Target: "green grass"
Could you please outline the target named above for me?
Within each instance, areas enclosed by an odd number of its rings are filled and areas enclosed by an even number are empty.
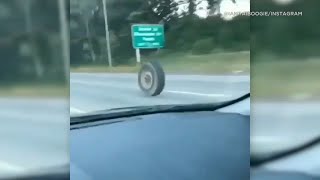
[[[67,86],[57,85],[16,85],[14,86],[9,86],[1,87],[0,94],[0,96],[11,97],[11,96],[22,97],[68,97],[69,93],[69,89]]]
[[[170,53],[153,55],[146,57],[142,57],[142,62],[144,62],[155,59],[161,62],[164,68],[167,73],[193,74],[228,74],[241,73],[248,74],[250,70],[250,52],[246,51],[245,52],[225,53],[213,53],[206,55],[194,55],[187,53]],[[98,73],[102,72],[109,73],[134,73],[138,72],[139,68],[138,66],[118,66],[111,68],[101,65],[97,66],[89,66],[71,67],[71,72],[93,72]]]
[[[99,73],[134,73],[138,72],[139,69],[138,66],[119,66],[113,67],[111,68],[106,65],[85,65],[87,66],[71,67],[70,70],[72,72],[82,72]]]
[[[303,60],[278,60],[270,59],[258,62],[251,65],[252,69],[251,74],[251,92],[254,98],[283,99],[293,99],[297,100],[310,99],[320,99],[320,58],[313,58],[315,59]]]

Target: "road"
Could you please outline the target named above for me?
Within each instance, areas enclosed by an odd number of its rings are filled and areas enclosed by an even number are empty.
[[[250,77],[242,75],[218,76],[192,75],[166,75],[166,85],[164,91],[159,96],[153,97],[146,97],[139,88],[137,81],[137,74],[113,74],[75,73],[71,73],[70,88],[70,112],[73,114],[120,107],[124,107],[146,105],[175,104],[185,104],[196,103],[215,102],[238,97],[248,92],[250,87]]]
[[[314,99],[310,101],[251,101],[251,120],[250,127],[251,125],[250,139],[251,153],[262,156],[279,151],[286,150],[300,146],[313,139],[320,136],[320,113],[319,109],[320,105],[320,101]],[[271,170],[294,171],[313,174],[319,176],[320,174],[320,155],[320,144],[312,148],[309,148],[302,153],[298,153],[293,156],[281,159],[278,161],[267,164],[263,167]]]
[[[259,154],[271,151],[276,151],[285,148],[291,148],[300,145],[313,138],[320,136],[320,113],[319,109],[320,105],[320,101],[272,101],[251,101],[251,143],[253,151],[259,152]]]
[[[133,74],[79,74],[71,73],[70,108],[71,113],[83,113],[96,110],[120,107],[143,105],[179,103],[213,102],[239,96],[249,91],[249,77],[245,76],[202,76],[180,75],[168,75],[164,92],[160,95],[156,97],[145,97],[138,88],[137,81],[137,75]],[[302,101],[289,101],[276,100],[272,101],[251,101],[251,149],[254,154],[261,155],[266,153],[293,147],[302,144],[316,136],[320,135],[319,131],[320,127],[320,111],[318,110],[320,106],[320,102]],[[294,165],[284,164],[289,170],[295,169]],[[313,168],[304,164],[304,169],[310,170]]]
[[[69,105],[67,99],[44,99],[0,98],[0,117],[1,121],[0,132],[0,176],[10,172],[21,172],[30,169],[67,163],[69,159]],[[106,108],[154,104],[205,102],[212,102],[244,94],[249,88],[249,77],[243,76],[192,76],[170,75],[164,92],[158,97],[145,97],[138,88],[136,75],[130,74],[71,74],[70,110],[77,107],[76,112],[86,112]],[[253,151],[265,152],[293,146],[313,137],[319,135],[320,121],[319,101],[293,102],[258,102],[252,101],[251,126],[251,147]]]
[[[60,165],[68,163],[69,158],[68,154],[69,132],[69,105],[67,99],[42,99],[20,98],[0,98],[0,117],[1,121],[0,132],[0,177],[12,173],[23,173],[30,170]]]

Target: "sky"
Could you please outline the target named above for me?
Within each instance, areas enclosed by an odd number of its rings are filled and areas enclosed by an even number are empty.
[[[231,0],[222,0],[221,5],[221,12],[223,16],[226,20],[232,19],[232,16],[229,16],[223,15],[227,12],[243,12],[250,11],[250,0],[237,0],[235,5]],[[199,5],[199,6],[203,7],[203,10],[199,10],[195,13],[201,17],[206,17],[207,15],[207,9],[206,11],[207,2],[204,2]]]

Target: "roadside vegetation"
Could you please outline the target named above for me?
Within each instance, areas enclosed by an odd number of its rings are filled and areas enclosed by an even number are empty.
[[[158,60],[162,64],[164,69],[166,73],[175,74],[195,74],[218,75],[229,74],[248,75],[250,72],[250,51],[244,51],[242,52],[232,52],[228,53],[222,52],[214,52],[209,54],[195,55],[191,53],[162,53],[142,57],[142,62],[146,62],[152,60]],[[139,65],[137,65],[134,57],[129,60],[131,61],[130,65],[121,65],[111,68],[106,65],[84,65],[76,67],[71,67],[71,72],[82,72],[105,73],[137,73],[139,70]]]
[[[282,59],[280,62],[273,59],[282,57],[269,56],[269,58],[258,62],[252,65],[251,74],[251,93],[255,99],[276,100],[320,100],[320,88],[319,77],[320,61],[320,57],[296,60],[288,59]],[[265,59],[266,57],[260,57]]]
[[[0,98],[3,97],[34,97],[32,98],[41,97],[51,97],[68,98],[69,96],[69,87],[68,87],[64,85],[56,85],[50,84],[46,85],[42,84],[35,83],[37,84],[32,84],[28,83],[30,84],[23,84],[6,86],[0,90]]]
[[[64,97],[68,95],[68,81],[66,77],[68,73],[64,67],[65,64],[69,64],[62,56],[58,1],[52,0],[2,0],[0,3],[0,21],[2,25],[0,29],[0,55],[1,59],[0,70],[0,96],[53,96],[59,96]],[[69,11],[68,1],[65,0],[67,12]]]
[[[320,73],[320,43],[317,37],[320,37],[320,25],[317,21],[317,17],[320,13],[316,8],[320,5],[320,1],[314,0],[309,1],[294,1],[290,4],[286,5],[278,5],[269,1],[251,1],[251,10],[255,12],[260,11],[281,11],[302,12],[303,16],[253,16],[250,21],[251,31],[251,85],[252,99],[285,100],[320,100],[320,85],[319,81]]]
[[[71,38],[70,49],[71,47],[71,68],[72,72],[78,71],[103,72],[135,72],[136,68],[135,51],[132,46],[131,25],[136,23],[151,24],[164,24],[165,34],[165,47],[162,49],[141,49],[142,61],[153,59],[158,59],[164,65],[166,70],[171,73],[222,74],[228,73],[232,67],[228,68],[225,66],[232,61],[236,69],[242,69],[248,73],[250,44],[250,18],[246,16],[235,17],[232,21],[225,21],[222,16],[217,14],[219,1],[211,0],[181,0],[183,1],[169,0],[162,1],[154,0],[138,0],[108,1],[107,7],[119,7],[117,8],[108,8],[108,20],[113,66],[113,68],[101,68],[108,67],[108,62],[106,46],[104,16],[101,1],[70,0],[70,20],[72,25],[70,30]],[[245,55],[240,54],[239,61],[236,60],[236,55],[229,55],[229,53],[236,53],[246,51]],[[198,12],[207,12],[208,16],[199,16]],[[204,7],[198,4],[208,2],[210,6]],[[94,14],[87,14],[90,10],[94,10]],[[228,0],[230,4],[234,2],[232,0]],[[122,10],[120,14],[118,9]]]

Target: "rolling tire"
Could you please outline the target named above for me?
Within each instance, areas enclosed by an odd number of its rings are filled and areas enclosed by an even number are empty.
[[[140,88],[146,95],[151,96],[156,96],[160,94],[163,90],[165,85],[165,74],[163,69],[161,65],[156,61],[150,61],[150,62],[143,64],[139,72],[138,77],[138,83]]]

